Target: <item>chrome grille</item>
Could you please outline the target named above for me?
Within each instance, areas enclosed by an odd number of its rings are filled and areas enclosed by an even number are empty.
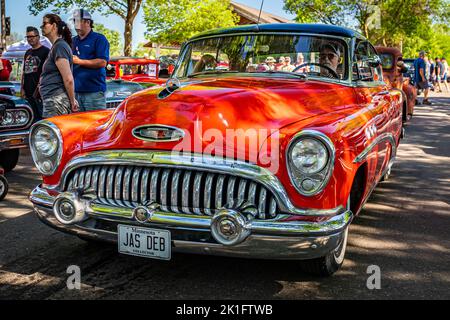
[[[106,107],[109,108],[114,108],[118,107],[123,100],[119,100],[121,101],[109,101],[106,103]]]
[[[70,172],[64,191],[78,188],[91,189],[97,194],[97,202],[109,205],[134,208],[139,205],[154,202],[159,203],[161,211],[189,214],[204,215],[211,215],[224,206],[235,207],[243,202],[252,203],[257,210],[257,219],[269,219],[275,217],[278,207],[274,196],[266,187],[259,183],[246,178],[226,174],[179,168],[133,166],[117,165],[92,165],[78,168]]]

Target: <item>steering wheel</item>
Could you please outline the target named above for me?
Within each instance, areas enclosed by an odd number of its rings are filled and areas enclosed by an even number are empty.
[[[298,66],[291,71],[294,72],[295,72],[305,66],[310,65],[322,67],[328,70],[333,77],[339,79],[339,76],[336,71],[329,67],[325,65],[319,63],[307,62]]]

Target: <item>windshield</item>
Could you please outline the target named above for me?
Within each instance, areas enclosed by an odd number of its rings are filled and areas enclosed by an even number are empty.
[[[394,64],[394,56],[391,54],[385,53],[381,53],[383,54],[379,54],[379,56],[381,60],[382,64],[382,68],[386,70],[392,69],[392,68]]]
[[[202,76],[210,74],[231,73],[240,73],[279,76],[285,77],[303,75],[309,77],[313,77],[343,80],[348,78],[347,69],[348,60],[347,53],[347,44],[343,40],[321,36],[270,34],[257,34],[247,35],[243,34],[203,39],[188,43],[184,49],[184,53],[175,73],[178,78]]]

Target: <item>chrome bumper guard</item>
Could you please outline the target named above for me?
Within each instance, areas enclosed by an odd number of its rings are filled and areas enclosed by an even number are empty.
[[[335,249],[341,243],[346,228],[354,216],[350,210],[338,209],[337,214],[322,222],[296,221],[286,221],[287,214],[279,214],[274,219],[266,220],[249,219],[239,211],[225,209],[212,216],[200,216],[180,214],[160,211],[156,208],[149,209],[141,206],[133,209],[129,208],[115,207],[96,203],[87,198],[79,197],[76,192],[59,193],[53,189],[50,193],[39,185],[29,194],[39,218],[46,224],[61,231],[77,235],[81,237],[112,242],[117,242],[117,233],[116,224],[124,224],[165,229],[177,232],[210,236],[196,238],[194,241],[181,237],[173,237],[173,250],[179,252],[265,259],[290,259],[294,260],[311,259],[323,256]],[[72,199],[77,213],[72,221],[64,221],[59,213],[60,202]],[[105,228],[104,225],[109,223],[112,228]]]
[[[0,151],[9,149],[18,148],[23,148],[28,146],[29,142],[29,130],[23,130],[25,131],[20,131],[10,132],[4,133],[0,132]]]

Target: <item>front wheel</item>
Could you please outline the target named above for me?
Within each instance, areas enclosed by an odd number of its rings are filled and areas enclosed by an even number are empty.
[[[348,226],[344,232],[343,238],[341,242],[336,249],[327,254],[326,256],[314,259],[302,261],[301,267],[305,272],[316,275],[321,276],[331,276],[340,269],[344,261],[347,246],[348,230]]]
[[[4,167],[5,172],[9,172],[14,169],[18,162],[19,158],[20,150],[18,149],[8,149],[10,150],[6,150],[0,151],[0,166]]]
[[[5,198],[7,193],[8,193],[8,183],[5,177],[1,175],[0,176],[0,201],[4,199]]]

